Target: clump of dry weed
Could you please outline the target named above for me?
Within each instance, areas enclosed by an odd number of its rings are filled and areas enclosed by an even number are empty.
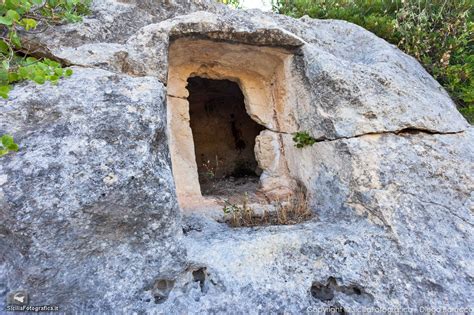
[[[296,224],[307,220],[312,217],[312,213],[309,207],[305,193],[302,189],[298,189],[295,193],[286,200],[284,202],[278,201],[276,205],[277,205],[276,217],[277,223],[275,224],[287,225]]]
[[[258,213],[249,205],[248,198],[248,194],[244,195],[241,205],[233,204],[226,200],[223,210],[227,218],[227,223],[233,227],[243,227],[269,225],[287,225],[296,224],[310,219],[313,215],[308,205],[305,191],[303,189],[299,189],[285,200],[277,200],[272,203],[275,210],[273,211],[269,211],[264,208],[263,212]]]

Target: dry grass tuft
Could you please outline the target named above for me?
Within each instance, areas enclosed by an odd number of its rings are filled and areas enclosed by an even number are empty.
[[[310,219],[313,215],[308,205],[305,191],[303,189],[299,189],[285,200],[277,200],[271,203],[275,211],[268,211],[263,204],[262,206],[264,211],[258,212],[248,204],[248,194],[245,194],[242,201],[242,205],[233,204],[226,200],[223,210],[227,218],[226,222],[233,227],[246,227],[253,226],[276,225],[290,225],[299,223]]]
[[[307,220],[312,217],[312,213],[307,202],[306,194],[302,189],[298,189],[297,191],[284,202],[277,202],[277,211],[276,216],[278,224],[285,225],[296,224]]]

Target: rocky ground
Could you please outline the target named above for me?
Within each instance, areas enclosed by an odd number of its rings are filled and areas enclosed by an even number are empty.
[[[211,198],[217,198],[221,200],[227,200],[234,203],[241,202],[246,194],[250,200],[256,202],[265,200],[263,196],[257,196],[256,194],[258,190],[259,182],[259,177],[255,176],[251,176],[237,177],[230,176],[225,178],[207,180],[205,183],[201,184],[201,189],[203,196],[208,196]]]

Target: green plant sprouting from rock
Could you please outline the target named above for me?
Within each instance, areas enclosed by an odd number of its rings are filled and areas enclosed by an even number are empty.
[[[295,146],[298,148],[302,148],[304,147],[313,145],[316,141],[317,140],[310,136],[308,132],[304,131],[305,132],[297,132],[293,134],[293,141],[295,142]]]
[[[24,48],[19,33],[23,32],[27,33],[38,28],[46,28],[52,25],[67,22],[75,22],[80,21],[81,15],[87,13],[89,0],[4,0],[0,6],[0,96],[6,99],[12,87],[11,84],[23,80],[31,80],[41,85],[47,81],[55,83],[63,76],[70,76],[73,70],[67,69],[63,69],[60,63],[46,58],[36,58],[29,53],[31,52]]]
[[[33,53],[23,46],[20,34],[45,29],[54,25],[69,22],[76,22],[81,20],[81,16],[88,13],[90,0],[0,0],[0,97],[7,99],[14,83],[25,80],[30,80],[43,85],[47,80],[54,84],[63,77],[72,75],[72,70],[63,68],[59,62],[44,58],[32,56]],[[12,137],[8,135],[2,135],[3,146],[0,156],[12,151],[17,151],[18,147],[14,142]]]
[[[14,141],[13,137],[9,135],[5,134],[7,135],[3,135],[0,139],[0,157],[5,155],[9,153],[14,151],[14,152],[18,151],[18,146]]]

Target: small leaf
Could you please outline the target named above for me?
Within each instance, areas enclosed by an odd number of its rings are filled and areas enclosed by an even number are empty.
[[[8,54],[10,50],[8,44],[7,44],[2,40],[0,40],[0,53],[7,54]]]
[[[34,81],[39,84],[43,84],[45,83],[45,79],[44,76],[43,76],[38,75],[34,77],[33,80]]]
[[[73,74],[73,70],[71,69],[66,69],[65,74],[67,77],[71,76]]]
[[[49,59],[44,59],[43,62],[49,66],[55,68],[61,67],[60,66],[60,64],[59,63]]]
[[[12,143],[11,145],[7,146],[7,149],[11,151],[18,151],[19,147],[16,143]]]
[[[14,9],[19,6],[19,0],[6,0],[5,3],[5,7],[8,9]]]
[[[9,79],[8,78],[8,70],[7,70],[4,68],[0,68],[0,84],[4,84],[8,83]]]
[[[18,74],[19,74],[22,79],[23,77],[23,79],[28,77],[28,69],[24,67],[22,67],[18,69]]]
[[[21,20],[22,24],[25,28],[28,32],[28,30],[36,28],[37,24],[37,21],[33,19],[25,18]]]
[[[7,99],[8,97],[8,93],[9,93],[11,89],[10,86],[6,85],[2,85],[4,86],[0,86],[0,97],[3,97],[1,98]]]
[[[36,62],[37,60],[36,58],[32,57],[27,57],[26,60],[27,64],[31,64]]]
[[[10,39],[13,44],[17,47],[21,47],[21,42],[19,37],[16,32],[12,32],[14,33],[10,33]]]
[[[46,73],[50,70],[49,69],[48,65],[43,62],[38,62],[36,65],[38,68],[39,69],[42,71],[44,72],[42,73]]]
[[[8,79],[9,83],[12,83],[20,80],[20,78],[19,74],[14,72],[10,72],[9,74],[8,72]]]
[[[4,134],[1,138],[2,145],[7,148],[13,144],[14,144],[14,140],[13,137],[7,134],[5,136]]]
[[[6,17],[10,18],[13,21],[18,21],[20,18],[20,16],[16,11],[12,10],[8,10],[6,14]]]
[[[0,24],[7,25],[7,26],[11,26],[13,21],[9,17],[3,16],[4,17],[0,17]]]

